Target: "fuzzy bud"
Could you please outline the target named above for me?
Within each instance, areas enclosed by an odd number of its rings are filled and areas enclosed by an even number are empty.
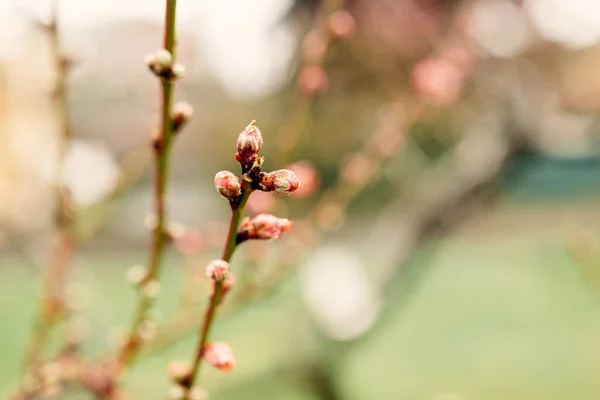
[[[138,285],[147,277],[148,273],[146,268],[142,265],[135,265],[127,269],[126,277],[129,282],[134,285]]]
[[[300,186],[300,182],[296,175],[291,170],[281,169],[260,176],[259,188],[264,191],[273,191],[281,195],[288,195],[295,191]]]
[[[192,370],[192,366],[188,362],[182,361],[174,361],[168,364],[167,371],[168,375],[173,382],[180,384],[188,380],[191,374]]]
[[[231,269],[229,263],[223,260],[213,260],[207,265],[206,274],[207,276],[217,282],[223,282],[229,277]]]
[[[179,63],[175,63],[172,54],[165,49],[161,49],[145,57],[145,63],[154,74],[162,79],[169,81],[181,78],[185,72],[185,67]]]
[[[172,66],[172,79],[179,79],[183,77],[185,73],[185,69],[186,70],[184,65],[178,63]]]
[[[322,92],[326,89],[328,82],[328,78],[325,72],[322,67],[318,66],[305,66],[300,72],[298,78],[298,85],[302,92],[303,92],[307,95],[312,96],[318,94]]]
[[[240,243],[246,240],[251,239],[268,240],[280,238],[283,233],[290,231],[293,225],[293,222],[285,218],[279,218],[269,214],[260,214],[251,219],[247,218],[243,221],[238,232],[237,241]]]
[[[235,366],[235,362],[231,348],[226,343],[222,342],[214,342],[206,345],[202,351],[205,359],[209,364],[218,369],[225,372],[231,371]]]
[[[327,26],[331,34],[335,37],[343,39],[350,37],[354,32],[356,28],[356,22],[353,16],[348,11],[344,10],[340,10],[335,12],[328,17]]]
[[[260,130],[256,126],[256,121],[253,120],[240,134],[237,141],[237,147],[238,155],[241,160],[247,160],[254,156],[258,154],[263,144],[263,139]]]
[[[178,102],[173,106],[172,115],[172,128],[174,133],[178,133],[189,121],[193,115],[193,107],[187,102]]]
[[[160,49],[154,53],[146,56],[145,61],[146,65],[155,73],[160,74],[170,69],[173,64],[173,60],[172,56],[168,50],[164,49]]]
[[[215,176],[214,183],[217,190],[222,196],[230,201],[235,201],[239,199],[242,195],[241,188],[241,184],[239,178],[232,173],[228,171],[219,171]]]

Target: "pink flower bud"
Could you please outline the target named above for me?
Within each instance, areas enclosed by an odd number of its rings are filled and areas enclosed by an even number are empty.
[[[241,195],[241,184],[239,178],[232,173],[228,171],[219,171],[215,176],[214,182],[216,188],[221,195],[225,198],[231,201],[236,201]]]
[[[210,278],[218,282],[222,282],[228,278],[230,273],[230,267],[229,263],[223,260],[212,260],[207,266],[206,275]]]
[[[327,86],[328,82],[328,78],[325,72],[322,67],[316,66],[307,66],[302,69],[299,74],[298,79],[298,84],[300,88],[305,94],[310,95],[315,95],[323,91]]]
[[[436,106],[447,106],[457,101],[464,84],[464,76],[458,65],[450,59],[438,58],[427,58],[417,62],[413,70],[411,79],[413,87],[419,96],[429,103]]]
[[[168,375],[174,383],[180,383],[184,382],[189,379],[191,374],[192,370],[190,363],[183,361],[174,361],[168,364],[167,371]]]
[[[247,218],[241,225],[238,234],[238,243],[249,239],[269,240],[272,239],[278,239],[284,233],[290,231],[293,224],[293,222],[284,218],[278,218],[270,214],[260,214],[251,219]]]
[[[240,134],[237,141],[237,149],[239,157],[243,160],[247,160],[252,156],[258,154],[263,144],[263,139],[260,131],[255,125],[256,121],[253,120]]]
[[[209,364],[218,369],[225,372],[231,371],[235,366],[235,362],[231,348],[226,343],[222,342],[215,342],[205,345],[203,350],[203,354],[205,359]]]
[[[330,15],[328,19],[328,28],[332,35],[339,38],[347,38],[351,36],[354,32],[356,27],[356,22],[354,18],[350,12],[343,10],[339,10]]]
[[[270,173],[261,175],[261,178],[259,184],[259,188],[264,191],[273,191],[282,195],[288,195],[295,191],[300,186],[300,182],[292,170],[283,169],[281,170],[277,170]]]

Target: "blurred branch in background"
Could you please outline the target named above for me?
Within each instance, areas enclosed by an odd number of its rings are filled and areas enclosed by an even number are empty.
[[[22,395],[27,397],[30,390],[37,391],[52,390],[44,386],[43,376],[39,369],[43,360],[50,331],[55,323],[64,316],[66,311],[65,290],[77,244],[73,224],[74,214],[73,205],[64,181],[65,171],[65,161],[68,149],[70,136],[68,121],[66,78],[68,67],[68,62],[61,49],[61,42],[59,33],[58,8],[58,0],[54,0],[52,4],[51,19],[48,25],[42,28],[47,30],[53,62],[53,67],[55,79],[52,94],[54,115],[58,133],[58,160],[56,172],[55,191],[55,210],[54,214],[55,228],[52,253],[50,263],[44,275],[41,299],[30,345],[27,354],[27,369],[22,388]]]
[[[163,262],[163,257],[168,235],[167,185],[170,167],[170,154],[175,137],[192,116],[193,110],[189,104],[185,103],[174,104],[174,82],[183,76],[184,67],[176,62],[176,20],[177,0],[165,0],[163,43],[161,49],[148,56],[146,60],[147,65],[159,81],[161,86],[161,108],[158,132],[152,138],[152,145],[154,152],[154,215],[157,221],[152,227],[152,234],[146,266],[141,273],[137,288],[138,297],[136,310],[130,330],[116,358],[113,372],[117,378],[124,373],[134,360],[144,342],[148,324],[154,323],[149,313],[160,289],[160,272]]]
[[[314,19],[313,26],[304,37],[301,48],[301,61],[295,85],[293,89],[289,115],[281,127],[277,136],[275,165],[289,162],[290,154],[296,150],[303,135],[310,127],[318,95],[326,89],[327,85],[326,61],[328,53],[335,40],[349,37],[355,31],[355,18],[347,11],[343,10],[343,0],[324,0],[319,6]]]

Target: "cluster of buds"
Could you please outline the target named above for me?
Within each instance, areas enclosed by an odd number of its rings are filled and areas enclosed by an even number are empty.
[[[290,231],[293,225],[293,222],[285,218],[279,218],[269,214],[260,214],[251,219],[247,217],[240,226],[236,240],[238,244],[250,239],[267,240],[277,239],[280,238],[283,233]]]
[[[185,67],[181,64],[174,62],[173,57],[170,52],[165,49],[160,49],[155,52],[146,56],[145,62],[149,69],[157,76],[165,80],[172,81],[181,78],[185,72]]]
[[[216,189],[224,198],[228,199],[233,206],[237,206],[244,192],[250,192],[254,190],[258,190],[266,192],[274,192],[283,195],[289,195],[300,187],[300,181],[292,171],[284,169],[275,171],[268,173],[262,172],[262,166],[264,162],[264,157],[259,157],[259,152],[263,144],[263,138],[261,132],[256,126],[256,121],[252,121],[242,132],[238,137],[236,159],[240,164],[242,168],[242,179],[240,179],[234,174],[228,171],[221,171],[216,174],[214,181]]]

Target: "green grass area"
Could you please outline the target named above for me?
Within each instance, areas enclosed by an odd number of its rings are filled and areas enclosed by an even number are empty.
[[[599,399],[600,393],[600,297],[592,291],[564,246],[523,231],[475,242],[461,237],[423,248],[408,266],[415,272],[410,284],[399,280],[393,283],[381,319],[367,335],[353,343],[338,344],[328,341],[317,330],[304,309],[296,282],[292,280],[270,297],[218,322],[213,337],[229,342],[234,349],[238,365],[229,375],[204,367],[202,380],[211,394],[211,399],[311,400],[321,398],[318,387],[301,371],[321,361],[330,369],[333,387],[339,398],[351,400],[507,400]],[[87,282],[93,292],[91,306],[83,313],[93,326],[91,340],[85,351],[93,354],[106,345],[111,327],[125,324],[132,311],[133,290],[125,283],[123,276],[130,257],[89,257],[78,261],[77,279]],[[31,322],[36,284],[30,269],[16,260],[3,260],[0,265],[0,352],[3,360],[0,366],[0,387],[16,379]],[[161,399],[167,386],[165,366],[169,360],[188,358],[195,341],[190,338],[160,354],[149,357],[133,369],[129,389],[143,399]],[[176,305],[181,274],[177,259],[173,258],[166,273],[160,307],[168,316]]]

